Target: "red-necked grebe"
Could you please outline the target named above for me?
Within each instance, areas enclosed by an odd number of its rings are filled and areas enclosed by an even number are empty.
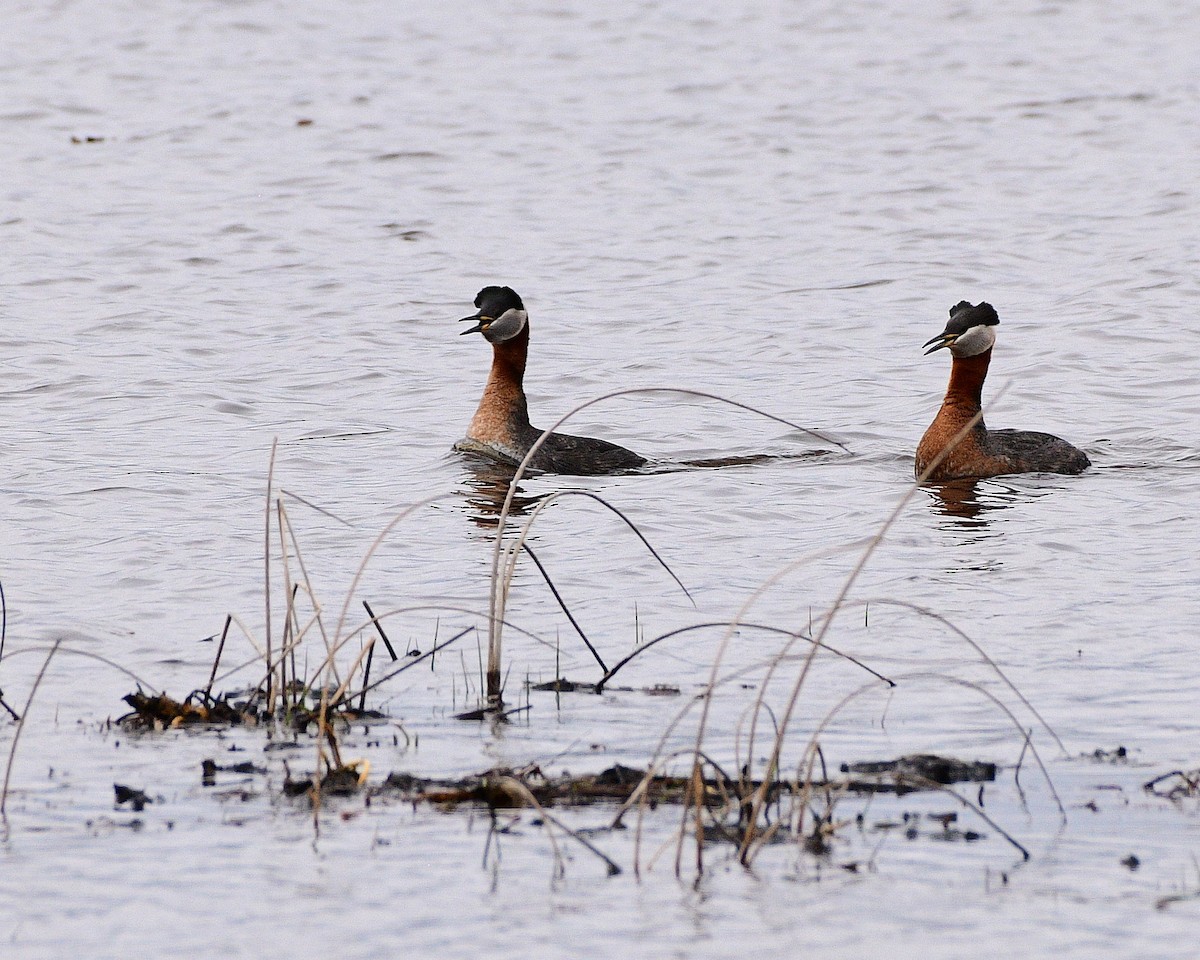
[[[994,308],[984,301],[975,306],[963,300],[950,310],[950,318],[943,332],[926,343],[926,355],[947,347],[953,356],[949,385],[940,410],[918,445],[915,460],[915,473],[919,478],[932,462],[947,449],[981,408],[981,393],[991,357],[999,318]],[[931,481],[989,477],[1007,474],[1034,472],[1078,474],[1091,465],[1088,457],[1080,450],[1060,438],[1041,432],[1010,430],[988,430],[981,419],[958,441],[926,478]]]
[[[479,312],[462,320],[475,322],[464,334],[480,332],[493,346],[492,366],[481,400],[464,439],[455,444],[456,449],[480,453],[515,465],[523,459],[542,432],[530,424],[523,384],[529,341],[529,320],[521,298],[510,287],[488,286],[480,291],[474,302]],[[576,475],[596,475],[634,469],[645,464],[645,459],[629,450],[604,440],[553,433],[546,438],[529,465],[533,470]]]

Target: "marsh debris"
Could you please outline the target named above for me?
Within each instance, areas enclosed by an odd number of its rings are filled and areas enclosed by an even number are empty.
[[[202,786],[214,786],[216,782],[216,776],[218,772],[257,775],[264,775],[268,772],[265,767],[256,766],[252,761],[246,761],[234,764],[223,765],[217,764],[213,759],[204,759],[201,764],[202,780]]]
[[[1083,755],[1085,759],[1089,759],[1099,763],[1105,763],[1117,765],[1122,765],[1129,762],[1129,752],[1125,746],[1119,746],[1111,750],[1098,748],[1088,754]]]
[[[1143,790],[1165,799],[1174,800],[1194,797],[1200,794],[1200,769],[1189,771],[1176,770],[1156,777],[1143,785]]]
[[[366,724],[383,722],[389,719],[387,715],[379,711],[368,709],[355,709],[347,706],[336,710],[325,710],[325,718],[326,722],[337,722],[341,724],[350,724],[361,723]],[[321,712],[319,708],[294,708],[288,716],[288,723],[295,731],[304,732],[311,726],[320,724]]]
[[[146,805],[155,802],[143,790],[120,784],[114,783],[115,805],[122,806],[128,803],[134,812],[142,812]]]
[[[344,765],[331,767],[320,781],[319,789],[314,789],[314,783],[311,777],[293,780],[289,774],[284,781],[282,791],[286,797],[297,797],[307,795],[310,799],[315,801],[318,795],[322,797],[342,797],[356,794],[365,786],[371,765],[366,761],[355,761]]]
[[[898,794],[904,784],[913,789],[921,781],[944,785],[963,782],[991,782],[995,780],[997,767],[995,763],[976,761],[967,762],[931,754],[915,754],[888,761],[873,761],[842,764],[840,770],[844,773],[852,773],[881,778],[893,778],[893,782],[881,779],[880,787],[895,787]]]
[[[594,693],[596,689],[596,684],[588,682],[575,682],[564,677],[541,683],[530,685],[532,691],[566,693],[581,692]]]
[[[450,805],[477,803],[499,808],[529,805],[523,793],[502,784],[514,780],[540,804],[579,805],[610,802],[625,803],[641,788],[647,804],[682,803],[693,784],[691,776],[648,775],[646,770],[616,764],[595,775],[549,777],[537,766],[517,770],[501,768],[462,778],[422,778],[406,772],[392,772],[379,790],[398,793],[410,800]],[[996,765],[977,761],[969,763],[944,758],[923,756],[884,763],[844,764],[843,771],[856,773],[863,767],[869,775],[813,781],[810,788],[864,794],[893,793],[899,796],[956,780],[938,779],[954,775],[974,782],[995,780]],[[705,796],[714,801],[728,801],[761,788],[761,781],[709,777],[702,780]],[[787,784],[775,783],[768,792],[772,800],[789,788]]]
[[[180,702],[164,694],[149,696],[137,691],[124,697],[123,701],[133,708],[132,712],[121,717],[118,722],[127,728],[136,729],[162,729],[201,724],[240,725],[255,719],[252,709],[248,703],[233,703],[223,698],[193,701],[193,695]]]
[[[511,716],[528,711],[530,707],[528,705],[505,710],[502,706],[486,706],[454,715],[455,719],[462,721],[481,721],[487,719],[497,722],[507,722]]]
[[[21,718],[12,707],[8,705],[4,699],[3,690],[0,690],[0,708],[7,712],[14,722],[19,722]]]
[[[524,792],[512,788],[515,781],[540,804],[580,804],[625,801],[645,778],[645,771],[617,765],[595,775],[548,777],[536,766],[518,770],[499,768],[477,775],[454,779],[421,778],[407,773],[391,773],[384,783],[381,790],[398,792],[407,799],[451,806],[463,803],[480,803],[497,808],[528,806]],[[691,780],[686,777],[655,776],[650,779],[648,794],[649,802],[678,801]]]
[[[117,721],[130,730],[159,730],[201,725],[220,726],[254,725],[270,718],[260,707],[262,700],[256,691],[230,694],[214,698],[196,690],[181,702],[164,693],[150,696],[138,691],[122,698],[133,710]],[[346,703],[336,709],[325,708],[324,716],[328,721],[346,724],[380,722],[388,720],[387,715],[375,710],[354,708]],[[282,720],[301,733],[319,722],[322,712],[319,704],[312,706],[295,704],[282,715]]]

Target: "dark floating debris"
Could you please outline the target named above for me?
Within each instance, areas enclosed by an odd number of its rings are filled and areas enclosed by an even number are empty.
[[[597,775],[549,778],[537,766],[520,770],[498,768],[479,775],[455,779],[429,779],[399,772],[391,773],[382,786],[382,792],[398,792],[407,799],[451,806],[463,803],[478,803],[497,808],[529,806],[527,794],[543,805],[555,803],[580,804],[599,802],[624,802],[645,778],[645,771],[621,766],[614,766]],[[648,796],[654,802],[671,799],[678,800],[690,782],[690,778],[657,776],[651,779]]]
[[[226,697],[207,697],[199,690],[180,702],[164,694],[149,696],[140,692],[131,693],[122,699],[134,709],[117,721],[129,729],[157,730],[197,725],[217,725],[226,726],[253,725],[268,718],[259,706],[261,698],[252,693],[236,700],[230,695]],[[327,721],[345,723],[367,723],[388,720],[387,715],[375,710],[357,709],[344,705],[335,710],[326,710]],[[296,705],[287,713],[286,720],[292,728],[301,732],[319,721],[320,708]]]
[[[1157,796],[1172,800],[1195,797],[1200,794],[1200,769],[1189,771],[1176,770],[1156,777],[1143,785],[1144,790]]]
[[[220,765],[211,759],[204,759],[201,765],[203,786],[215,786],[217,772],[241,774],[266,775],[267,771],[265,767],[256,766],[253,762],[249,761],[226,765]]]
[[[120,718],[121,725],[135,729],[152,729],[175,728],[197,724],[239,725],[248,722],[252,722],[255,718],[248,704],[233,704],[223,699],[215,699],[208,702],[192,702],[190,697],[181,702],[163,694],[148,696],[140,692],[135,692],[123,697],[124,701],[133,708],[133,712]]]
[[[405,772],[392,772],[381,787],[381,792],[397,792],[409,800],[448,805],[479,803],[498,808],[528,805],[527,792],[541,805],[625,802],[639,789],[643,789],[647,803],[681,803],[693,783],[691,777],[657,775],[647,778],[646,771],[617,764],[595,775],[548,777],[536,766],[520,770],[501,768],[477,775],[455,779],[422,778]],[[860,793],[892,793],[900,795],[955,781],[933,777],[957,775],[959,780],[988,781],[995,779],[996,764],[977,762],[965,763],[944,758],[923,756],[906,758],[886,764],[847,764],[842,770],[857,772],[858,767],[869,767],[876,778],[885,775],[891,780],[852,777],[813,782],[812,789],[829,789]],[[761,782],[710,778],[703,780],[704,793],[714,800],[727,800],[760,789]],[[770,793],[774,798],[786,785],[774,785]],[[523,789],[513,789],[513,780]]]
[[[881,832],[902,831],[905,839],[916,840],[923,835],[930,839],[943,842],[976,842],[986,838],[987,834],[973,829],[962,829],[957,826],[959,814],[955,810],[950,812],[921,814],[916,812],[904,812],[900,820],[878,820],[868,825],[860,814],[859,828],[865,828],[870,832]],[[921,827],[922,820],[933,821],[940,829],[922,832]]]
[[[891,761],[877,761],[842,764],[840,772],[861,774],[879,777],[891,777],[904,781],[924,781],[944,785],[962,782],[991,782],[995,780],[997,767],[995,763],[976,761],[966,762],[951,758],[928,754],[915,754],[901,757]]]
[[[585,681],[572,681],[565,677],[561,677],[553,680],[535,684],[529,684],[528,689],[535,692],[582,693],[593,694],[599,691],[598,684]],[[659,683],[646,688],[640,688],[640,692],[648,696],[677,696],[681,694],[680,688],[672,684]],[[622,691],[627,692],[632,692],[634,688],[624,687],[618,687],[606,685],[603,689],[610,692]]]
[[[115,803],[119,806],[129,803],[134,812],[142,812],[145,806],[153,801],[144,791],[124,785],[114,783]]]
[[[567,693],[578,692],[594,693],[596,688],[594,683],[572,681],[566,678],[558,678],[542,683],[531,685],[530,689],[534,691]]]
[[[498,722],[507,722],[511,716],[524,712],[531,709],[527,706],[505,710],[501,707],[487,706],[454,715],[455,719],[463,721],[480,721],[488,719]]]
[[[1107,750],[1098,748],[1089,754],[1085,754],[1084,757],[1101,763],[1118,764],[1124,764],[1129,762],[1129,754],[1127,750],[1124,746],[1119,746],[1112,750]]]
[[[367,782],[370,766],[366,761],[358,761],[330,769],[320,781],[319,793],[321,797],[333,797],[348,796],[358,793]],[[312,800],[316,799],[317,794],[311,777],[294,780],[289,775],[282,786],[284,796],[292,797],[307,796]]]

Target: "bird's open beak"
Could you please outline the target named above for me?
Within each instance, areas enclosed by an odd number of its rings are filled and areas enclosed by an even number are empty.
[[[493,318],[484,316],[482,312],[468,317],[463,318],[458,322],[475,322],[474,326],[461,332],[460,335],[466,335],[478,332],[482,332],[485,326],[492,321]]]
[[[923,346],[930,348],[925,351],[926,356],[940,349],[950,347],[959,337],[958,333],[944,332],[928,340]]]

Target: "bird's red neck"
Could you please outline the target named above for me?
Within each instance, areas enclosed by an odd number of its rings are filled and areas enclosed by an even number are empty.
[[[982,388],[986,377],[993,349],[990,347],[983,352],[969,357],[954,357],[952,364],[950,379],[944,402],[947,404],[971,409],[972,413],[978,411],[981,407]]]
[[[529,343],[529,328],[527,324],[516,337],[493,345],[493,359],[491,369],[477,410],[468,431],[468,437],[484,442],[497,442],[508,439],[512,429],[529,425],[527,403],[523,388],[523,382]]]

